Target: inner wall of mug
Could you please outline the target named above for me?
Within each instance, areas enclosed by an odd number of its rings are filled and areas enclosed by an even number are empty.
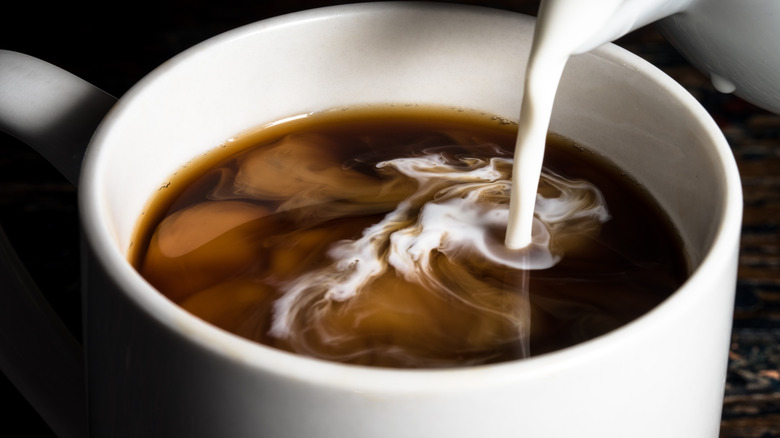
[[[607,45],[593,52],[570,58],[557,93],[550,129],[602,154],[642,185],[667,213],[682,237],[691,267],[695,269],[707,254],[723,222],[727,200],[730,195],[727,180],[732,174],[724,169],[722,153],[730,153],[719,129],[701,107],[679,86],[654,67],[643,62],[627,63],[633,56],[617,46]]]
[[[406,8],[379,6],[368,9],[356,7],[332,16],[318,12],[297,14],[295,21],[284,16],[233,31],[196,47],[163,65],[124,96],[98,131],[89,152],[82,202],[89,237],[105,262],[134,285],[141,283],[126,261],[134,229],[151,196],[167,184],[171,175],[194,157],[204,154],[243,132],[287,117],[330,109],[370,104],[439,105],[477,110],[516,120],[519,116],[524,68],[531,41],[533,19],[488,9],[460,7],[435,8],[419,5]],[[724,208],[725,178],[708,129],[678,96],[682,89],[669,91],[669,82],[660,83],[637,58],[613,46],[571,59],[556,100],[551,129],[607,157],[639,180],[662,204],[680,230],[694,265],[702,259],[712,244]]]

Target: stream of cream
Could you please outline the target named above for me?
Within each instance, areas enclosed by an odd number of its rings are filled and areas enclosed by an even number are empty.
[[[532,241],[533,220],[539,179],[541,174],[546,138],[557,88],[565,66],[570,56],[591,39],[615,13],[622,0],[601,0],[595,1],[573,0],[548,0],[541,3],[526,73],[517,140],[515,151],[509,216],[505,244],[510,249],[526,248]]]

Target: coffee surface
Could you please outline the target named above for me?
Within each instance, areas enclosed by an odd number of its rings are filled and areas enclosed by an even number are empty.
[[[507,361],[545,353],[586,341],[624,325],[659,304],[685,280],[688,268],[679,238],[665,216],[639,185],[604,159],[571,141],[552,135],[548,139],[536,203],[531,246],[515,251],[504,246],[517,125],[497,117],[448,108],[387,107],[329,111],[267,126],[232,140],[199,163],[192,164],[152,201],[139,227],[130,259],[147,280],[170,299],[197,316],[235,334],[280,349],[329,360],[373,366],[420,368],[463,366]]]

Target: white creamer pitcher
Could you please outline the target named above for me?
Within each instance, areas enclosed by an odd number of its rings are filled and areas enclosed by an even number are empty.
[[[612,41],[639,27],[657,21],[661,31],[674,47],[696,67],[710,77],[715,88],[722,92],[733,93],[769,111],[780,113],[780,35],[777,28],[780,23],[780,0],[766,0],[737,1],[731,0],[600,0],[587,2],[580,0],[543,0],[539,14],[540,22],[553,26],[570,14],[577,13],[576,19],[591,30],[586,34],[572,34],[571,54],[586,52],[604,43]]]

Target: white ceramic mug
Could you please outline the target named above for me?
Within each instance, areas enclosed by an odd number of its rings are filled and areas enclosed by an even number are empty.
[[[269,19],[217,36],[179,55],[143,79],[112,107],[91,138],[79,180],[80,210],[86,251],[84,277],[85,337],[90,427],[92,436],[355,438],[472,437],[717,437],[727,365],[742,207],[739,177],[727,143],[711,118],[678,84],[639,58],[611,44],[570,59],[556,100],[551,129],[604,155],[638,179],[659,201],[679,228],[695,270],[689,280],[670,298],[634,322],[601,337],[564,350],[515,362],[447,370],[390,370],[329,363],[279,351],[238,338],[193,317],[155,291],[126,261],[134,226],[152,194],[192,158],[255,126],[304,113],[363,104],[432,104],[476,109],[512,119],[518,119],[522,77],[533,28],[532,18],[497,10],[441,4],[377,3],[333,7]],[[48,112],[35,107],[34,99],[24,98],[12,108],[0,101],[0,121],[51,156],[48,146],[60,135],[40,132],[45,124],[31,121]],[[87,87],[57,100],[72,103],[82,94],[99,112],[114,102],[87,86],[57,84],[56,90]],[[0,63],[38,71],[37,62],[14,53],[2,53]],[[67,174],[76,175],[72,155],[79,153],[77,145],[69,157],[52,158]],[[0,69],[0,85],[32,94],[31,85],[9,86]],[[91,133],[90,117],[69,122]],[[31,113],[20,116],[21,107],[30,107]]]

